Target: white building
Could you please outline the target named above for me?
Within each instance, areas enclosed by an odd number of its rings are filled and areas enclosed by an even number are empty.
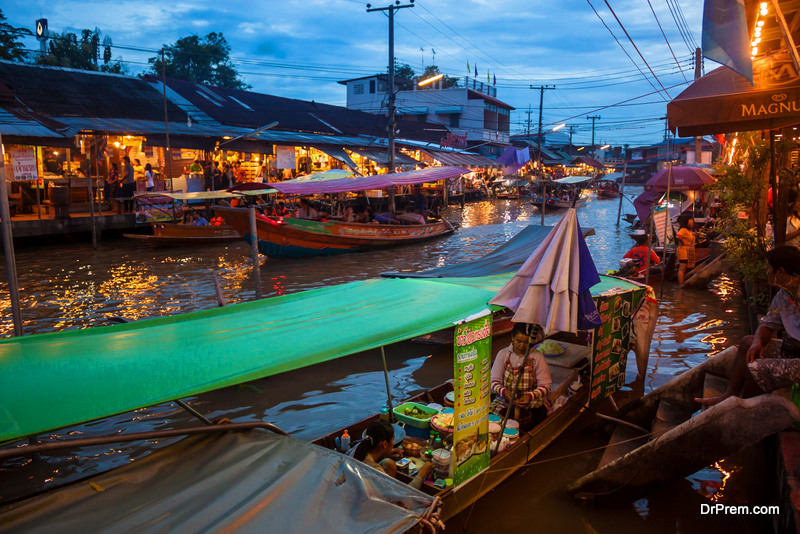
[[[420,121],[444,125],[454,134],[442,140],[442,144],[459,148],[476,147],[476,151],[486,156],[498,156],[509,143],[510,125],[510,112],[514,108],[496,98],[496,87],[466,76],[459,81],[459,86],[443,89],[440,81],[431,87],[419,88],[409,80],[395,78],[396,97],[395,102],[397,115],[417,116]],[[385,115],[388,107],[388,77],[385,73],[338,82],[347,87],[347,108]],[[397,135],[402,139],[402,131]]]

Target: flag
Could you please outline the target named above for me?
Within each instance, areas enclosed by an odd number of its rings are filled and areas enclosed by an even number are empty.
[[[493,85],[496,86],[496,73],[493,77]]]
[[[477,64],[475,64],[474,71],[474,75],[476,79],[478,77],[478,73]]]
[[[467,62],[467,70],[468,74],[471,73],[471,69],[468,60]]]
[[[753,73],[749,35],[745,11],[744,0],[705,0],[703,17],[702,40],[703,56],[726,66],[745,77],[753,84]]]
[[[489,71],[487,69],[487,84],[491,83],[491,80]]]

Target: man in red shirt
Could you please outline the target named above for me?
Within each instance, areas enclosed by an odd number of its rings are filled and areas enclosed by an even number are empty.
[[[638,268],[638,274],[644,273],[647,263],[648,252],[650,256],[650,265],[655,265],[660,264],[660,259],[656,253],[647,246],[647,234],[642,230],[637,230],[632,236],[636,243],[634,247],[627,252],[624,256],[624,258],[631,258],[635,260]]]

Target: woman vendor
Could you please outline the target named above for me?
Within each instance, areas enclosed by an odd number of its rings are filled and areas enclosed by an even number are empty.
[[[537,350],[530,351],[528,361],[523,369],[524,356],[529,352],[529,341],[538,342],[543,338],[541,326],[522,323],[517,323],[513,325],[511,345],[499,351],[494,361],[491,372],[491,389],[495,396],[489,409],[497,415],[505,416],[508,405],[511,401],[517,378],[521,374],[518,390],[511,416],[519,422],[521,427],[533,427],[547,416],[546,396],[553,385],[548,366],[542,353]]]
[[[394,429],[388,421],[377,420],[370,423],[365,431],[365,438],[358,442],[347,454],[371,467],[388,475],[394,477],[397,471],[395,463],[390,457],[393,451],[394,435]],[[426,462],[419,470],[409,485],[416,489],[420,489],[427,475],[432,471],[434,466],[431,462]]]
[[[680,228],[675,236],[677,244],[676,253],[677,259],[679,263],[678,274],[678,283],[683,285],[687,269],[692,269],[695,265],[695,236],[691,229],[695,225],[692,217],[685,215],[681,215],[678,219],[679,226]]]

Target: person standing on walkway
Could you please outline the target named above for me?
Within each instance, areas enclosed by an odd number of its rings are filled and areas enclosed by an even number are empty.
[[[683,284],[685,279],[686,270],[694,268],[696,262],[695,255],[695,236],[692,230],[694,223],[692,217],[685,215],[681,215],[678,219],[680,228],[676,235],[677,248],[676,253],[677,259],[679,263],[678,274],[678,280],[679,284]]]
[[[150,163],[145,164],[144,178],[146,182],[146,191],[150,192],[154,190],[154,178],[155,174]]]
[[[133,211],[133,207],[134,203],[133,198],[136,186],[135,179],[135,172],[129,156],[125,156],[123,159],[124,165],[124,171],[122,181],[122,196],[124,200],[124,211]]]

